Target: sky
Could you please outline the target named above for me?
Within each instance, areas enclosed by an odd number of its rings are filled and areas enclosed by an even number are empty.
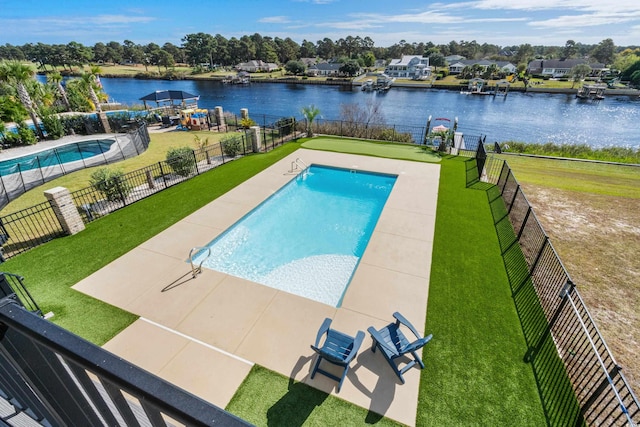
[[[300,44],[305,39],[314,43],[326,37],[336,40],[349,36],[371,37],[376,46],[387,47],[404,40],[408,43],[429,41],[438,44],[464,40],[507,46],[524,44],[564,46],[567,40],[588,44],[595,44],[610,37],[617,46],[640,45],[640,0],[488,0],[437,2],[409,0],[203,0],[199,2],[168,0],[96,0],[92,1],[70,0],[0,0],[0,44],[22,45],[26,43],[65,44],[74,41],[90,46],[102,42],[130,40],[143,45],[152,42],[161,45],[168,41],[179,46],[184,35],[201,32],[222,35],[227,38],[259,33],[263,36],[291,38]]]

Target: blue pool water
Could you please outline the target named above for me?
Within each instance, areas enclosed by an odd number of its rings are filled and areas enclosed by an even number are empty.
[[[115,140],[113,139],[82,141],[67,144],[35,153],[11,159],[0,161],[0,173],[4,175],[37,168],[58,165],[90,158],[108,152]]]
[[[343,294],[366,247],[380,214],[396,180],[396,176],[312,165],[207,246],[211,248],[211,256],[203,263],[205,267],[298,295],[336,307],[340,304]],[[194,260],[199,264],[207,251],[202,251]]]

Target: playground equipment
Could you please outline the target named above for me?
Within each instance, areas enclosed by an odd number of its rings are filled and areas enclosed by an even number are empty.
[[[180,125],[178,125],[178,129],[187,130],[200,130],[207,129],[211,126],[209,124],[208,113],[206,109],[185,109],[180,111]]]

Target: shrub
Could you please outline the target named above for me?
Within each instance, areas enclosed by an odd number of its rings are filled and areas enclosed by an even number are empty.
[[[27,126],[24,122],[17,124],[17,131],[21,145],[32,145],[37,143],[37,138],[33,130]]]
[[[245,129],[249,129],[251,127],[256,125],[256,122],[250,118],[248,117],[246,118],[242,118],[240,121],[240,126]]]
[[[243,141],[241,135],[228,135],[221,139],[221,142],[220,142],[223,153],[224,154],[231,157],[234,157],[240,153],[243,147]]]
[[[166,157],[166,161],[176,174],[186,177],[193,173],[196,167],[194,153],[192,149],[185,146],[186,147],[174,148],[170,148],[167,152]]]
[[[8,131],[3,134],[3,144],[11,147],[20,145],[21,142],[18,134],[12,131]]]
[[[60,119],[56,115],[52,114],[43,115],[42,120],[43,125],[48,137],[55,140],[60,138],[64,136],[65,132],[63,125]]]
[[[100,168],[91,174],[90,182],[91,186],[101,193],[109,201],[123,201],[130,194],[132,187],[129,182],[125,178],[123,172],[118,170],[112,170],[108,168]]]

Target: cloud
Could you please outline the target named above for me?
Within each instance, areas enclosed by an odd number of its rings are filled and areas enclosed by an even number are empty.
[[[545,20],[535,21],[528,22],[528,25],[540,28],[556,28],[560,29],[573,28],[577,28],[604,25],[618,24],[635,21],[640,19],[640,11],[634,14],[616,13],[565,15]]]
[[[283,24],[290,23],[291,21],[288,17],[284,16],[273,16],[269,17],[264,17],[258,20],[258,22],[264,23]]]

